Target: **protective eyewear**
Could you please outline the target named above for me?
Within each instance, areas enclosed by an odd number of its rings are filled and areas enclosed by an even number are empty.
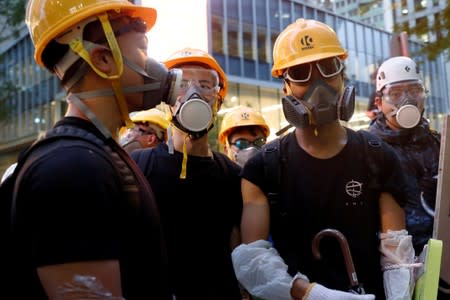
[[[242,150],[248,148],[252,146],[259,148],[260,148],[266,143],[266,139],[262,137],[259,137],[252,142],[246,139],[239,139],[232,143],[229,144],[236,146],[239,150]]]
[[[405,99],[408,99],[418,101],[423,101],[425,98],[427,92],[422,84],[418,82],[412,83],[400,83],[390,84],[386,85],[382,91],[383,99],[384,100],[392,104],[397,105],[401,104]]]
[[[217,95],[220,89],[219,84],[219,78],[218,74],[215,70],[200,68],[194,68],[190,67],[188,68],[182,68],[183,72],[182,82],[180,86],[181,90],[180,89],[181,94],[185,94],[190,87],[195,86],[197,90],[201,93],[201,95],[209,100]]]
[[[289,68],[284,72],[283,77],[288,80],[295,83],[305,83],[309,81],[311,77],[313,65],[315,65],[320,73],[324,78],[330,78],[335,76],[339,74],[344,69],[344,65],[338,57],[331,57],[314,62],[297,65]]]

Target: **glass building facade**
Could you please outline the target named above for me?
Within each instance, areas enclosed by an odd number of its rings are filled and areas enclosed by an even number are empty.
[[[348,50],[349,55],[345,63],[348,83],[356,87],[356,108],[354,116],[347,125],[356,129],[367,127],[369,120],[365,115],[369,96],[375,89],[369,77],[382,62],[391,56],[391,44],[392,34],[357,21],[339,16],[327,10],[312,6],[302,1],[285,0],[210,0],[210,36],[213,55],[224,68],[231,81],[229,92],[222,111],[239,104],[251,106],[263,112],[271,127],[277,129],[283,126],[285,121],[281,109],[280,100],[282,96],[280,79],[271,78],[272,54],[273,44],[280,32],[287,26],[298,18],[307,18],[319,20],[331,26],[336,32],[344,48]],[[409,50],[414,60],[420,64],[429,93],[425,114],[434,128],[440,129],[442,116],[448,113],[449,107],[445,61],[443,55],[434,61],[429,61],[425,56],[413,56],[422,45],[409,41]]]
[[[369,95],[375,90],[369,78],[382,61],[390,57],[390,46],[392,34],[356,21],[342,17],[299,0],[209,0],[207,3],[209,52],[217,59],[229,77],[229,90],[215,126],[210,135],[210,141],[213,148],[217,148],[217,135],[222,115],[234,106],[241,105],[250,106],[262,112],[271,127],[271,138],[278,129],[287,125],[281,109],[282,81],[271,76],[272,56],[273,45],[279,33],[288,25],[298,18],[312,18],[323,22],[335,29],[342,44],[349,51],[349,56],[345,63],[348,82],[356,87],[356,108],[354,116],[346,125],[355,128],[365,128],[370,120],[365,115]],[[48,129],[64,114],[66,105],[63,92],[56,77],[38,66],[33,59],[34,48],[29,37],[26,33],[5,48],[0,45],[0,52],[3,56],[0,62],[0,81],[13,83],[17,87],[6,99],[0,99],[7,112],[3,114],[0,124],[0,172],[17,159],[18,152],[33,141],[41,131]],[[422,56],[413,55],[422,45],[409,41],[410,52],[422,69],[426,86],[429,90],[425,113],[434,128],[440,129],[442,116],[449,112],[447,81],[444,56],[431,61]]]

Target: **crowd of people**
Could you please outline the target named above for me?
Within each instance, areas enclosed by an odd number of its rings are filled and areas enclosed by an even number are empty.
[[[83,0],[83,6],[72,0],[59,2],[58,10],[54,10],[50,0],[29,0],[26,12],[26,21],[35,49],[35,61],[58,78],[67,94],[68,112],[4,176],[17,175],[11,212],[11,251],[17,259],[12,259],[5,293],[9,299],[220,299],[313,300],[412,299],[419,265],[417,258],[432,235],[439,158],[440,134],[431,129],[424,115],[427,91],[418,65],[409,57],[393,57],[382,63],[376,72],[374,101],[377,113],[367,130],[353,130],[343,125],[353,115],[355,96],[353,86],[346,86],[344,64],[348,55],[331,26],[316,20],[299,18],[284,29],[274,42],[272,76],[281,80],[283,114],[293,130],[269,142],[270,128],[261,112],[241,105],[224,114],[217,137],[223,152],[211,149],[208,140],[228,90],[227,76],[217,61],[204,50],[186,47],[171,54],[161,63],[148,57],[147,33],[155,23],[158,14],[153,8],[135,5],[126,0]],[[160,103],[169,108],[166,112],[156,108]],[[353,271],[349,273],[349,252]]]

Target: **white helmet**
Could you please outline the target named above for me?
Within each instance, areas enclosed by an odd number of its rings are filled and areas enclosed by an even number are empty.
[[[376,89],[378,93],[388,84],[404,81],[415,80],[421,83],[423,83],[419,68],[416,64],[411,58],[404,56],[396,56],[398,57],[393,57],[383,62],[381,66],[378,69],[376,80]]]

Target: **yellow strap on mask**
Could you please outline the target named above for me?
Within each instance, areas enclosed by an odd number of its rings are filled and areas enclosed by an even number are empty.
[[[122,89],[121,84],[119,79],[115,79],[110,82],[114,91],[117,101],[118,107],[124,121],[127,128],[133,128],[134,124],[131,120],[129,116],[129,112],[126,100]]]
[[[117,74],[109,78],[111,79],[120,78],[123,72],[123,61],[119,46],[114,34],[114,32],[109,21],[107,13],[106,13],[99,15],[99,19],[102,25],[107,41],[118,69]]]
[[[186,178],[187,166],[188,155],[187,152],[186,140],[189,138],[187,134],[184,140],[183,147],[183,157],[181,170],[180,175],[180,179],[184,179]]]

